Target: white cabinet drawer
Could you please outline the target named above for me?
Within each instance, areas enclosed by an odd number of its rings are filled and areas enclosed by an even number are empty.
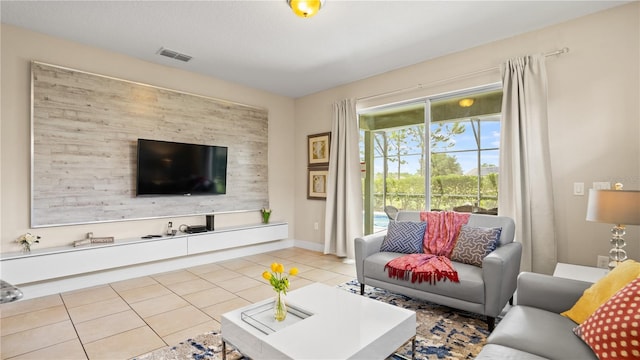
[[[228,231],[223,230],[210,233],[200,234],[189,236],[188,241],[188,255],[231,248],[284,239],[288,238],[288,223],[276,223],[249,228],[236,229]]]

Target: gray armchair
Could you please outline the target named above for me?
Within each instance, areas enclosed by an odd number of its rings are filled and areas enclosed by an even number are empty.
[[[459,284],[448,281],[431,284],[427,282],[417,283],[401,279],[390,278],[384,268],[387,262],[403,254],[379,251],[387,232],[380,232],[355,239],[355,253],[357,278],[361,285],[361,294],[364,293],[364,286],[369,285],[416,298],[463,310],[485,315],[489,330],[493,330],[495,319],[511,299],[516,289],[522,250],[521,244],[514,241],[515,225],[513,219],[501,216],[471,214],[467,225],[478,227],[501,227],[502,231],[497,249],[484,258],[481,267],[455,262],[453,264],[459,276]],[[397,221],[419,221],[419,211],[400,211],[397,215]]]

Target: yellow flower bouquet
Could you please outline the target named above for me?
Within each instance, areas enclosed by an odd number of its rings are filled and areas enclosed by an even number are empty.
[[[276,292],[276,298],[274,306],[274,316],[277,321],[283,321],[286,317],[287,311],[283,296],[288,289],[290,284],[288,275],[293,276],[298,274],[298,269],[294,267],[291,268],[288,273],[286,272],[283,264],[275,262],[271,264],[271,272],[267,271],[263,271],[262,277],[268,281]]]

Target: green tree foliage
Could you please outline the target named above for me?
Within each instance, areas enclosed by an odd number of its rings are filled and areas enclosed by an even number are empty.
[[[461,134],[465,132],[465,126],[460,122],[444,123],[446,122],[439,122],[431,125],[431,130],[430,134],[431,146],[432,150],[435,149],[445,150],[451,148],[456,144],[452,140],[453,136]]]
[[[431,209],[450,210],[457,206],[466,205],[474,205],[478,202],[477,195],[477,176],[456,174],[433,176],[431,180]],[[387,205],[392,205],[400,209],[413,210],[425,210],[424,178],[419,175],[402,173],[400,178],[387,178]],[[497,182],[498,178],[497,174],[490,174],[482,177],[481,182],[481,196],[478,206],[487,209],[497,207]],[[383,179],[380,173],[374,180],[374,187],[375,199],[374,208],[381,209],[385,205],[382,203]]]
[[[441,176],[445,175],[452,174],[462,175],[462,168],[458,161],[456,157],[452,155],[441,153],[434,153],[431,157],[431,172],[432,176]]]

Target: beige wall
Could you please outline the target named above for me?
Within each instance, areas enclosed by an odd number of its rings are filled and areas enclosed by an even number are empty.
[[[467,88],[501,81],[498,69],[444,82],[440,80],[495,67],[508,58],[569,47],[570,53],[547,59],[549,87],[549,112],[550,138],[555,201],[558,261],[595,266],[597,255],[608,255],[610,225],[585,222],[587,196],[572,196],[573,182],[584,182],[587,189],[593,181],[623,182],[627,189],[640,189],[640,89],[640,4],[637,2],[541,30],[517,36],[363,80],[296,100],[296,197],[295,238],[323,242],[324,202],[306,200],[305,149],[306,135],[329,130],[331,126],[331,103],[343,98],[360,98],[420,84],[426,85],[423,89],[389,97],[358,101],[359,108]],[[628,227],[627,248],[630,257],[640,261],[640,226]],[[320,230],[313,230],[313,222],[321,222]]]
[[[193,217],[121,222],[33,229],[29,229],[30,136],[30,61],[34,60],[152,85],[241,103],[266,108],[269,115],[269,190],[270,206],[275,210],[271,219],[289,221],[290,236],[296,231],[293,223],[294,195],[290,190],[294,187],[293,171],[294,145],[291,140],[294,135],[294,100],[212,78],[142,61],[121,55],[51,37],[3,24],[1,30],[1,154],[0,231],[2,252],[20,251],[20,247],[14,242],[17,237],[29,231],[42,236],[41,242],[36,249],[69,244],[84,237],[87,232],[93,232],[97,236],[113,236],[117,238],[130,238],[163,232],[168,220],[173,220],[175,226],[182,224],[204,224],[204,217]],[[257,212],[216,216],[216,228],[220,227],[260,222],[260,216]]]

